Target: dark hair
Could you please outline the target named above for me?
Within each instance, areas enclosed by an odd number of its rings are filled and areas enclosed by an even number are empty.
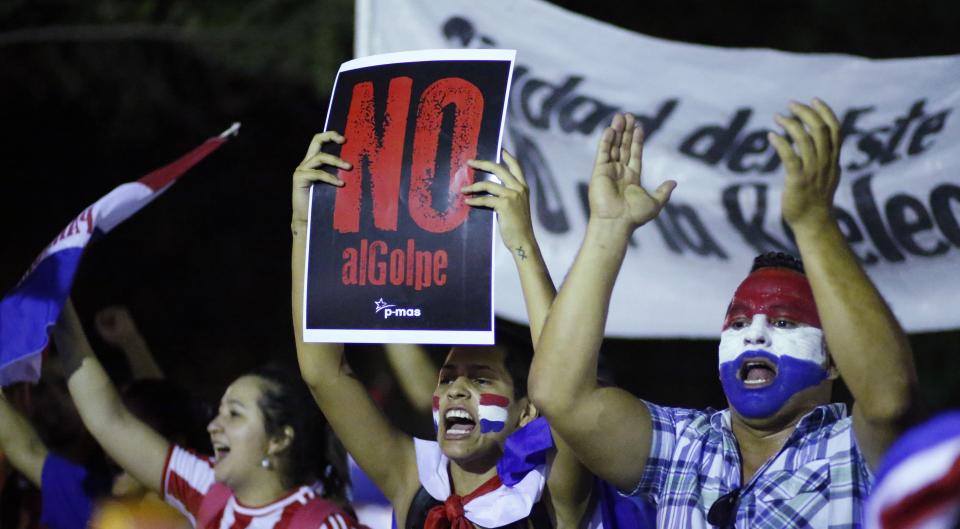
[[[511,378],[513,385],[514,400],[519,400],[527,396],[527,389],[529,372],[533,356],[531,351],[525,347],[516,347],[512,346],[498,345],[497,348],[505,351],[504,362],[504,366]]]
[[[782,252],[767,252],[756,257],[753,262],[750,273],[762,268],[776,267],[785,268],[804,274],[804,269],[802,261],[798,257]]]
[[[208,445],[209,441],[200,418],[200,411],[181,386],[167,379],[139,379],[131,382],[123,389],[122,398],[125,406],[137,417],[166,438],[175,443],[194,449],[200,449]]]
[[[517,401],[527,396],[528,375],[532,361],[532,352],[529,347],[501,344],[490,346],[452,346],[447,355],[459,349],[480,349],[489,354],[503,352],[503,366],[510,378],[513,385],[513,399]]]
[[[265,365],[246,374],[262,379],[262,394],[258,404],[264,419],[265,430],[268,436],[280,435],[286,426],[293,428],[294,436],[284,459],[284,470],[288,486],[311,484],[318,480],[323,484],[323,496],[343,500],[347,496],[346,491],[349,481],[345,450],[329,429],[326,419],[319,410],[302,379],[287,369],[276,365]]]

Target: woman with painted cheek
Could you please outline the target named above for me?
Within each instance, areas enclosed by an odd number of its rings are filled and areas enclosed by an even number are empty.
[[[742,416],[749,419],[759,419],[773,416],[783,409],[793,396],[812,387],[815,400],[829,401],[830,382],[837,377],[836,371],[831,369],[820,324],[809,285],[801,274],[784,268],[762,268],[753,272],[739,287],[729,308],[719,346],[720,377],[724,391],[733,408]]]
[[[325,435],[326,423],[310,402],[309,394],[299,378],[270,367],[257,370],[234,381],[224,394],[217,417],[207,426],[216,457],[208,458],[169,441],[128,411],[105,372],[94,356],[72,305],[68,303],[53,333],[56,344],[68,375],[68,387],[85,425],[107,454],[136,480],[162,495],[164,500],[184,514],[195,527],[250,526],[266,529],[313,529],[325,524],[343,529],[358,527],[352,515],[345,510],[345,457]]]
[[[526,398],[517,398],[509,374],[503,368],[498,358],[505,353],[494,349],[486,349],[491,354],[484,358],[462,347],[452,351],[441,371],[439,382],[435,393],[433,411],[438,443],[444,454],[452,460],[466,465],[469,460],[485,460],[491,467],[502,456],[504,440],[516,430],[536,418],[536,411]],[[458,363],[475,362],[491,362],[490,367],[475,363],[459,370]]]
[[[302,162],[294,170],[292,182],[292,310],[300,372],[336,433],[361,468],[391,502],[398,527],[405,529],[442,529],[471,527],[525,529],[562,529],[582,527],[591,491],[591,476],[561,440],[555,441],[545,420],[539,420],[526,403],[527,381],[532,351],[505,351],[487,346],[452,349],[442,368],[441,384],[433,394],[438,431],[436,439],[414,439],[388,421],[353,374],[345,357],[343,344],[305,342],[302,330],[308,206],[313,185],[357,186],[364,174],[332,151],[349,140],[333,130],[315,135]],[[529,190],[517,160],[503,150],[503,164],[487,160],[468,160],[469,170],[493,173],[501,183],[479,179],[461,189],[463,201],[472,207],[495,210],[502,240],[514,258],[529,317],[532,343],[536,343],[555,291],[533,233],[529,204]],[[509,451],[516,444],[531,452]]]

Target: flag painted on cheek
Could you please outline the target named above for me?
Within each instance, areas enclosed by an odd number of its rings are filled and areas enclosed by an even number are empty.
[[[83,210],[40,254],[15,288],[0,301],[0,386],[18,382],[36,382],[40,377],[41,355],[48,344],[47,328],[56,322],[70,292],[74,276],[85,248],[92,239],[106,234],[161,194],[188,170],[222,145],[228,137],[235,134],[239,124],[236,124],[219,136],[210,139],[175,161],[150,173],[136,181],[124,183]]]
[[[480,396],[478,411],[480,422],[481,433],[496,432],[503,430],[508,416],[508,412],[507,408],[511,401],[506,397],[499,395],[486,393],[482,393]]]
[[[433,420],[435,428],[435,431],[439,431],[439,397],[435,395],[432,400],[432,412]]]

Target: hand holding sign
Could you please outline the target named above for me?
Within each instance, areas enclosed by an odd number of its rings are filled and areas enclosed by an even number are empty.
[[[840,124],[832,110],[823,102],[815,99],[812,107],[795,102],[788,107],[800,120],[779,115],[774,119],[789,135],[800,154],[781,135],[770,133],[769,138],[783,162],[786,172],[782,202],[782,214],[787,223],[794,229],[806,224],[816,226],[824,222],[833,222],[833,198],[839,182]]]
[[[592,218],[625,222],[631,231],[655,218],[668,200],[677,182],[669,180],[661,184],[651,196],[641,185],[641,162],[643,146],[643,132],[636,125],[633,115],[616,114],[610,126],[604,130],[599,143],[589,190],[589,203]]]
[[[332,141],[338,144],[343,144],[346,138],[334,131],[327,131],[314,136],[309,146],[305,157],[295,170],[293,175],[292,220],[294,224],[306,224],[307,220],[311,186],[317,182],[323,182],[340,187],[344,185],[343,181],[333,174],[319,168],[326,165],[348,170],[352,168],[351,164],[334,155],[322,152],[322,148],[325,143]]]
[[[493,215],[468,205],[462,189],[473,183],[475,169],[467,164],[468,159],[494,159],[499,150],[514,56],[513,50],[429,50],[360,58],[343,64],[338,72],[324,129],[343,132],[319,134],[294,175],[293,236],[306,235],[303,334],[305,341],[367,343],[493,343],[492,277]],[[518,236],[530,235],[519,222]]]
[[[529,252],[531,247],[535,242],[530,211],[529,190],[522,169],[515,158],[505,150],[501,151],[506,167],[491,161],[481,160],[472,160],[467,163],[473,168],[493,174],[499,178],[502,184],[489,181],[479,181],[461,189],[465,193],[476,193],[487,192],[490,196],[472,196],[465,201],[471,206],[492,208],[497,212],[501,237],[505,245],[517,258],[525,259],[524,252]]]

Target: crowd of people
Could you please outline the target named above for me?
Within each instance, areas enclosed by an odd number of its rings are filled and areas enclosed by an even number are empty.
[[[793,103],[775,120],[783,132],[768,135],[784,166],[782,217],[794,234],[799,255],[762,254],[730,298],[718,342],[718,376],[729,406],[722,410],[694,410],[655,404],[616,386],[597,366],[610,299],[631,235],[658,216],[677,184],[669,180],[652,191],[642,183],[643,133],[631,115],[616,115],[599,140],[588,193],[590,217],[578,255],[558,291],[534,238],[526,179],[516,159],[504,150],[501,163],[473,159],[471,167],[498,177],[462,188],[469,206],[495,210],[502,240],[514,258],[528,314],[531,348],[454,346],[438,368],[419,346],[385,344],[394,375],[419,414],[434,416],[435,438],[415,438],[389,417],[347,363],[343,344],[305,342],[301,328],[309,196],[312,185],[346,185],[331,168],[350,172],[352,165],[322,147],[349,140],[333,130],[315,135],[292,177],[292,315],[299,371],[271,363],[237,378],[225,390],[204,437],[193,398],[164,377],[127,311],[113,308],[96,317],[98,333],[126,353],[133,375],[121,392],[98,360],[70,301],[53,330],[54,351],[45,359],[43,382],[60,410],[42,409],[29,416],[31,388],[9,387],[0,396],[0,448],[9,464],[40,491],[39,502],[5,499],[22,488],[9,477],[3,484],[3,527],[189,527],[229,529],[351,529],[392,524],[402,529],[533,528],[738,528],[954,527],[960,523],[960,420],[951,414],[902,435],[923,419],[914,364],[907,336],[853,254],[832,212],[840,174],[841,127],[830,107],[816,99],[810,104]],[[30,420],[57,413],[68,439],[58,447],[47,447]],[[832,387],[841,376],[855,399],[851,409],[832,401]],[[83,427],[69,427],[71,417],[79,417]]]

